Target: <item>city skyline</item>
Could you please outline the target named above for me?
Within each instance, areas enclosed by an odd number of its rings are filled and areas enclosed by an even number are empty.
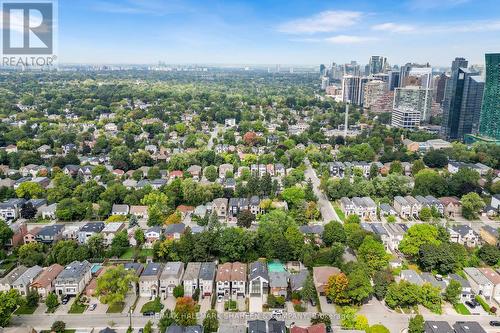
[[[422,0],[395,1],[387,0],[375,2],[355,1],[348,4],[337,1],[326,3],[319,1],[276,1],[272,3],[243,1],[227,3],[216,1],[209,4],[194,0],[148,1],[129,0],[124,2],[95,0],[58,1],[59,20],[58,24],[60,63],[112,64],[153,64],[161,61],[171,64],[281,64],[312,65],[331,62],[344,63],[353,60],[367,64],[371,55],[383,55],[391,65],[412,62],[429,63],[437,67],[446,67],[457,55],[469,59],[471,64],[484,64],[484,54],[499,49],[500,11],[492,0],[486,0],[479,3],[466,0],[448,0],[437,2]],[[467,39],[467,48],[462,46]]]

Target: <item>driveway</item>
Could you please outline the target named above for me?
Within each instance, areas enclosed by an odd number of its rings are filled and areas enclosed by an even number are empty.
[[[319,302],[321,306],[321,311],[322,313],[335,314],[336,312],[336,310],[334,304],[328,304],[325,296],[319,296],[319,294],[318,293]]]
[[[199,301],[200,307],[200,313],[205,313],[209,310],[211,309],[211,298],[209,297],[205,297]]]
[[[72,305],[76,298],[77,297],[71,297],[67,304],[63,305],[61,302],[60,304],[57,309],[56,308],[55,314],[67,314]]]
[[[262,312],[262,308],[263,302],[262,297],[258,296],[260,297],[249,297],[249,312],[252,313],[260,313]]]
[[[37,308],[34,313],[35,314],[44,314],[47,310],[47,305],[46,307],[45,303],[39,303],[38,307]]]
[[[106,313],[109,306],[106,304],[102,304],[97,298],[93,297],[91,297],[89,301],[89,308],[88,306],[84,313],[91,314],[95,313],[98,314],[104,314]],[[92,311],[90,310],[92,304],[96,304],[96,308]]]
[[[317,176],[315,171],[312,167],[308,159],[306,157],[305,162],[306,167],[305,176],[305,180],[311,179],[313,185],[313,189],[314,193],[318,198],[318,202],[322,217],[323,223],[325,224],[333,220],[341,222],[340,218],[339,218],[334,209],[331,203],[328,199],[325,193],[322,192],[319,187],[320,185],[320,180]]]
[[[247,308],[246,297],[237,297],[237,299],[236,299],[239,312],[247,312]]]
[[[168,296],[165,300],[162,300],[162,302],[165,306],[165,310],[166,309],[174,310],[176,303],[176,298],[172,296]]]
[[[133,313],[136,314],[141,314],[141,310],[143,305],[148,302],[150,301],[149,297],[139,297],[138,301],[137,301],[135,309]]]

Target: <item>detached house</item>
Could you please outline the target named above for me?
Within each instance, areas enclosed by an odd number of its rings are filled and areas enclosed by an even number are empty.
[[[37,265],[29,268],[25,271],[12,283],[11,287],[14,289],[18,290],[19,294],[22,296],[26,296],[28,293],[30,285],[34,280],[43,270],[43,268]]]
[[[54,264],[45,268],[36,279],[34,279],[29,288],[36,290],[43,300],[45,299],[49,293],[55,290],[55,280],[60,273],[64,270],[64,267],[58,264]]]
[[[455,197],[443,197],[438,200],[443,204],[443,215],[446,217],[456,217],[461,216],[462,210],[461,204],[459,199]]]
[[[483,297],[487,300],[490,300],[493,294],[494,285],[480,270],[474,267],[465,267],[463,270],[471,286],[472,290],[475,294]]]
[[[184,287],[184,295],[191,297],[195,291],[195,290],[199,288],[198,278],[201,267],[201,263],[197,262],[189,262],[185,270],[182,280]]]
[[[244,296],[246,293],[246,265],[238,262],[233,263],[227,263],[220,265],[217,270],[216,281],[216,285],[217,295],[230,296]]]
[[[145,242],[144,246],[147,248],[152,248],[153,244],[160,239],[162,232],[162,230],[160,226],[153,226],[148,229],[145,233]]]
[[[199,286],[200,290],[200,294],[202,297],[211,296],[213,292],[213,286],[215,278],[216,270],[216,266],[214,262],[203,262],[201,265],[198,278]]]
[[[184,264],[181,262],[167,262],[164,267],[161,273],[159,281],[160,287],[160,294],[164,299],[168,296],[172,296],[174,288],[182,283],[182,278],[184,271]]]
[[[226,178],[226,174],[231,173],[234,171],[233,165],[231,164],[221,164],[219,167],[219,177],[220,179],[224,179]]]
[[[213,200],[212,205],[212,211],[215,212],[219,219],[226,219],[227,215],[228,205],[228,199],[226,198],[217,198]]]
[[[85,260],[81,262],[79,261],[74,261],[65,267],[63,271],[59,274],[55,280],[55,290],[58,295],[76,295],[82,292],[87,284],[91,279],[91,266],[89,262]]]
[[[64,224],[56,224],[52,225],[48,225],[43,227],[38,231],[36,237],[35,235],[35,239],[39,242],[46,244],[50,244],[62,239],[63,235],[64,228]]]
[[[160,263],[156,263],[150,262],[146,266],[141,275],[139,279],[139,295],[142,297],[148,297],[153,298],[159,295],[159,281],[160,275],[162,271],[162,266]]]
[[[461,244],[468,247],[473,247],[477,246],[480,242],[479,236],[472,228],[467,225],[457,225],[448,229],[450,236],[450,241]]]
[[[249,287],[248,289],[250,296],[262,296],[268,293],[269,283],[269,276],[267,266],[265,263],[258,261],[252,262],[249,266],[249,272],[248,279]]]
[[[86,243],[88,238],[97,233],[100,233],[104,228],[104,222],[90,222],[86,224],[81,228],[80,229],[78,233],[78,239],[79,243],[84,244]]]
[[[6,292],[13,288],[13,284],[23,273],[27,271],[28,268],[22,265],[18,266],[8,273],[2,278],[0,280],[0,292]]]
[[[124,204],[113,204],[111,214],[112,215],[126,216],[128,215],[130,210],[128,205]]]
[[[320,267],[313,267],[313,281],[317,291],[320,295],[324,296],[325,294],[325,288],[328,282],[328,280],[330,276],[339,274],[341,272],[339,268],[327,266],[322,266]]]

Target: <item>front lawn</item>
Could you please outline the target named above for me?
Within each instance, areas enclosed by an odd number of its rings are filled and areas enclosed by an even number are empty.
[[[161,312],[162,306],[159,297],[155,298],[155,299],[144,304],[141,309],[141,313],[148,312],[153,312],[157,313]]]
[[[28,306],[30,305],[24,304],[20,306],[19,307],[14,313],[14,314],[19,315],[26,315],[33,314],[37,308],[37,306],[33,307]]]
[[[76,299],[71,306],[71,307],[68,312],[70,314],[80,314],[84,313],[88,306],[88,304],[85,304],[79,301],[79,299]]]
[[[341,220],[341,221],[345,221],[345,215],[337,203],[333,202],[335,203],[332,203],[334,209],[338,216]]]
[[[107,310],[107,313],[122,313],[123,309],[124,309],[125,303],[123,302],[118,302],[110,305]]]
[[[464,315],[468,315],[472,314],[470,312],[465,305],[461,303],[458,303],[454,305],[454,308],[457,313]]]

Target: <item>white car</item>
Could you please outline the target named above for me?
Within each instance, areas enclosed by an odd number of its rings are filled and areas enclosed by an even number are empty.
[[[89,309],[90,311],[94,311],[96,308],[97,304],[93,304],[91,305],[90,305]]]
[[[221,296],[220,294],[217,299],[217,302],[220,303],[222,302],[223,298],[222,294]]]

